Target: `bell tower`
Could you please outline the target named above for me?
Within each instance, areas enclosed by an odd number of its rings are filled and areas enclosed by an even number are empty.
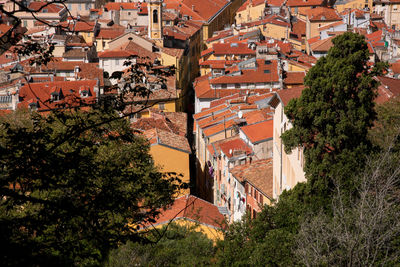
[[[148,15],[149,19],[148,34],[149,38],[159,40],[163,39],[162,38],[162,4],[163,0],[148,0]]]

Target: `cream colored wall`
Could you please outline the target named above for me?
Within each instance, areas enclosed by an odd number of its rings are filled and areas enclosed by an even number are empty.
[[[237,25],[238,24],[239,24],[247,22],[255,21],[259,19],[259,17],[263,16],[265,5],[261,4],[262,5],[252,6],[248,5],[245,10],[241,11],[236,13],[236,17],[235,17]]]
[[[109,48],[109,45],[108,45],[111,40],[112,39],[97,39],[96,42],[97,46],[96,44],[96,51],[99,52],[106,50]],[[104,41],[104,45],[103,47],[103,43]]]
[[[190,182],[189,161],[189,153],[187,153],[171,148],[162,145],[157,144],[151,145],[150,149],[150,153],[154,160],[155,165],[161,167],[162,172],[175,172],[183,175],[182,181],[188,183]],[[184,189],[186,190],[181,190],[179,196],[188,194],[190,193],[189,189]]]
[[[303,157],[302,152],[298,153],[299,149],[294,149],[291,154],[286,154],[284,150],[284,146],[281,141],[280,137],[284,130],[285,124],[286,122],[286,129],[290,129],[290,123],[288,122],[283,109],[282,103],[279,103],[275,110],[274,117],[274,137],[273,158],[273,197],[277,199],[284,189],[292,189],[297,183],[306,181],[305,174],[303,170]]]
[[[321,21],[311,22],[307,19],[306,26],[306,39],[310,39],[314,37],[319,36],[320,34],[318,30],[319,27],[323,27],[324,26],[332,23],[332,21],[328,21],[328,22]]]
[[[55,45],[54,47],[53,56],[56,57],[62,57],[65,51],[65,46],[63,45]]]
[[[341,12],[347,9],[364,9],[366,3],[365,0],[354,0],[341,4],[337,4],[335,5],[335,9],[339,12]],[[367,2],[371,2],[371,7],[372,5],[372,0],[371,0]],[[367,3],[368,7],[370,3]]]
[[[94,39],[95,41],[94,33],[92,32],[79,32],[78,34],[83,37],[86,43],[93,43]]]
[[[303,68],[299,66],[292,64],[289,62],[288,67],[288,71],[308,71],[308,69],[307,68]]]
[[[280,40],[284,38],[287,39],[288,37],[288,33],[289,29],[286,27],[280,26],[273,24],[265,24],[260,27],[260,29],[262,32],[264,36],[269,37]]]
[[[139,45],[149,51],[152,51],[152,46],[153,46],[151,42],[141,37],[136,35],[133,33],[129,33],[112,40],[112,41],[109,42],[109,49],[111,49],[112,50],[117,48],[123,44],[131,40],[128,39],[131,38],[133,39],[131,41]]]
[[[90,9],[95,7],[94,1],[93,3],[89,3],[87,7],[86,4],[87,3],[65,3],[68,9],[72,16],[79,16],[77,15],[84,16],[88,16],[90,13]]]

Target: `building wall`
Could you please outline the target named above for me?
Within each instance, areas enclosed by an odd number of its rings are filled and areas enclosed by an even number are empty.
[[[336,3],[335,8],[338,12],[341,12],[347,9],[363,9],[366,7],[368,7],[371,11],[372,9],[373,0],[351,0],[349,1],[341,4],[337,4]]]
[[[155,165],[160,167],[163,172],[175,172],[183,175],[182,181],[188,183],[190,182],[189,161],[189,153],[188,153],[171,148],[162,145],[154,144],[156,145],[151,145],[150,149],[150,153],[154,160]],[[184,195],[189,194],[190,189],[182,189],[177,197]]]
[[[117,71],[121,71],[127,68],[128,67],[123,65],[126,60],[126,58],[100,58],[99,61],[100,68],[101,68],[111,76],[113,72]]]
[[[246,9],[242,11],[236,13],[236,18],[235,16],[236,24],[238,24],[254,21],[258,20],[260,17],[264,15],[265,4],[259,4],[261,5],[253,6],[247,5]]]
[[[80,3],[76,3],[76,1],[73,2],[67,1],[65,3],[71,15],[75,17],[79,15],[82,16],[89,16],[90,12],[90,8],[91,9],[95,7],[95,1],[83,1]]]
[[[297,183],[306,181],[303,169],[303,164],[304,160],[303,156],[302,149],[294,149],[291,154],[286,154],[282,143],[280,137],[283,132],[291,127],[284,113],[282,103],[279,103],[275,110],[274,117],[274,125],[273,138],[274,142],[273,147],[273,198],[278,198],[283,190],[293,188]]]
[[[113,50],[121,46],[121,44],[131,41],[135,43],[149,51],[152,51],[153,44],[149,41],[133,33],[129,33],[114,39],[108,43],[109,47],[109,49]],[[132,38],[132,40],[129,40],[129,38]]]
[[[283,39],[287,39],[288,37],[289,32],[289,28],[273,24],[266,24],[261,27],[260,28],[264,36],[269,37],[280,40]]]
[[[55,23],[61,22],[66,20],[67,16],[67,12],[64,8],[64,12],[60,13],[38,13],[34,15],[41,20],[47,21],[50,22],[57,22]],[[35,27],[34,23],[38,20],[32,16],[32,14],[26,12],[22,12],[20,13],[16,13],[16,16],[20,18],[22,23],[21,22],[21,26],[25,27],[28,29]]]
[[[306,38],[307,40],[320,35],[318,28],[332,23],[334,21],[327,21],[329,22],[323,21],[309,21],[309,19],[307,19],[306,24]]]

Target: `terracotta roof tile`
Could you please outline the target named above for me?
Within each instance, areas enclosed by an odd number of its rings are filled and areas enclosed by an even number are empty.
[[[40,2],[42,1],[38,1],[36,2],[31,2],[28,6],[29,9],[35,11],[33,12],[37,11],[40,13],[45,13],[44,10],[48,9],[46,13],[58,13],[64,9],[65,8],[61,5],[55,4],[54,3],[48,4],[48,2],[46,1]]]
[[[160,145],[164,145],[171,148],[177,149],[183,152],[191,154],[191,150],[189,144],[189,143],[186,137],[181,135],[176,134],[170,131],[166,131],[158,128],[151,128],[151,129],[144,131],[144,134],[148,140],[149,140],[152,145],[156,144]]]
[[[247,163],[243,165],[236,166],[230,170],[231,174],[241,182],[248,182],[254,186],[270,199],[274,198],[273,197],[273,168],[272,159],[264,159],[266,160],[261,160],[250,162],[252,163]]]
[[[229,158],[235,157],[236,153],[244,153],[245,155],[249,155],[253,154],[253,151],[241,138],[237,137],[232,139],[223,141],[219,145],[219,147],[224,154]]]
[[[241,71],[241,75],[230,76],[226,75],[214,78],[210,80],[210,84],[241,83],[259,83],[278,82],[279,80],[278,69],[278,65],[277,60],[271,60],[269,64],[266,64],[264,60],[257,60],[257,67],[255,70],[251,69],[244,69]]]
[[[257,143],[272,139],[273,137],[273,120],[268,120],[259,123],[248,125],[241,127],[241,131],[248,137],[253,144],[257,144]]]
[[[124,34],[124,30],[120,30],[105,28],[101,28],[96,38],[97,39],[113,39],[123,34]]]
[[[152,225],[156,226],[168,223],[173,220],[186,219],[197,222],[203,225],[210,226],[214,228],[220,229],[224,229],[226,226],[225,217],[219,212],[218,207],[204,200],[194,196],[190,195],[186,195],[176,199],[173,204],[166,209],[162,211],[159,216],[155,220],[157,221]],[[150,227],[150,224],[145,224],[144,227]]]
[[[304,87],[294,87],[292,88],[285,89],[283,90],[277,91],[277,94],[285,107],[289,102],[291,99],[300,97]]]
[[[59,108],[63,103],[73,106],[80,106],[79,100],[87,104],[92,104],[97,98],[96,93],[94,89],[97,84],[97,80],[84,80],[82,81],[60,81],[40,83],[33,83],[22,86],[19,92],[20,102],[17,107],[29,108],[29,103],[36,103],[39,111],[46,111]],[[56,101],[51,101],[51,93],[56,91],[60,93],[60,100]],[[80,91],[82,90],[87,90],[89,95],[85,98],[81,98]]]
[[[316,8],[305,11],[305,15],[307,16],[310,21],[340,21],[342,20],[340,16],[337,14],[336,10],[332,8],[322,7],[316,7]]]
[[[380,76],[381,77],[377,77],[377,79],[381,84],[378,88],[378,95],[376,99],[375,100],[376,103],[380,104],[385,102],[389,100],[390,99],[395,98],[400,96],[400,80],[392,78]]]
[[[286,78],[284,79],[284,83],[288,85],[296,85],[303,84],[305,75],[305,72],[303,71],[301,72],[286,72]]]
[[[125,58],[125,59],[131,56],[138,56],[138,54],[132,51],[120,50],[106,50],[108,51],[100,52],[98,53],[98,57],[101,58]]]
[[[125,3],[113,2],[109,2],[104,5],[104,7],[108,10],[113,10],[117,11],[121,9],[130,10],[134,10],[138,9],[138,3]]]
[[[324,2],[324,0],[306,0],[308,1],[300,0],[287,0],[286,5],[286,6],[291,7],[308,6],[322,6]]]

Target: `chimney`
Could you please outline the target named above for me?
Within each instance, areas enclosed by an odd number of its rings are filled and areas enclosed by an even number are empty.
[[[192,11],[195,11],[195,5],[192,5]]]

